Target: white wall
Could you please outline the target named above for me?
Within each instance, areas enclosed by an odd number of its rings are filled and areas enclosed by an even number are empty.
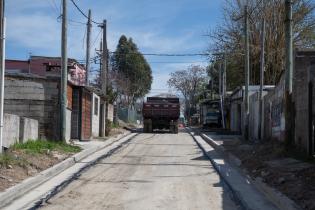
[[[114,106],[112,104],[108,104],[107,111],[108,109],[107,119],[111,121],[112,122],[113,122],[114,116]]]
[[[72,111],[68,109],[66,111],[66,137],[65,135],[66,140],[65,138],[66,142],[70,143],[69,142],[69,141],[71,138],[71,117]]]
[[[92,106],[92,135],[93,137],[97,137],[99,136],[99,132],[100,116],[100,97],[93,93]],[[96,102],[97,100],[97,104],[96,106]]]

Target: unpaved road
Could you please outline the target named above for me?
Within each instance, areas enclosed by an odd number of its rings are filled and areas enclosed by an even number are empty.
[[[204,156],[190,135],[183,132],[178,134],[140,134],[119,150],[109,157],[102,160],[96,165],[86,171],[76,180],[69,185],[46,204],[42,209],[80,209],[85,210],[98,209],[127,210],[148,210],[159,209],[182,210],[234,210],[238,208],[231,199],[229,191],[223,184],[215,170],[210,163]]]

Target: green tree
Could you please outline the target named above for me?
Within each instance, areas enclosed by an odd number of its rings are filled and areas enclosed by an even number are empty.
[[[130,37],[129,40],[126,36],[122,35],[117,46],[117,48],[112,58],[112,64],[115,77],[113,79],[119,94],[122,100],[128,105],[133,105],[137,99],[144,97],[150,91],[153,78],[152,75],[152,71],[150,66],[144,57],[139,51],[136,45]]]

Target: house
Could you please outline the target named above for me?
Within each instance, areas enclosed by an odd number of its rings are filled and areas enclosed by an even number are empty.
[[[58,139],[60,130],[59,124],[60,90],[60,68],[61,59],[54,57],[31,56],[29,60],[24,61],[14,60],[6,60],[5,100],[5,104],[4,109],[5,113],[15,114],[22,117],[29,117],[39,121],[39,137],[45,139]],[[67,109],[66,124],[66,140],[73,139],[88,140],[94,137],[103,136],[105,132],[105,115],[101,116],[105,111],[106,98],[101,92],[95,88],[85,86],[85,79],[86,71],[84,66],[79,63],[74,59],[69,59],[68,62]]]
[[[244,102],[245,96],[245,86],[241,86],[241,87],[236,88],[232,93],[229,98],[230,102],[230,127],[231,131],[238,132],[236,133],[244,134],[245,126],[244,122],[245,116]],[[250,99],[249,114],[249,119],[253,119],[251,120],[257,119],[258,110],[258,106],[257,102],[254,106],[251,106],[251,101]],[[260,87],[261,86],[255,86],[251,85],[250,87],[249,85],[249,98],[254,95],[257,99],[257,94],[259,93]],[[266,93],[274,88],[274,86],[267,85],[263,87],[263,94],[265,95]]]
[[[315,154],[315,98],[315,50],[305,50],[297,49],[295,52],[294,66],[293,71],[293,88],[292,93],[293,109],[291,117],[293,122],[294,144],[295,147],[311,156]],[[263,103],[263,117],[262,130],[263,139],[268,140],[276,140],[284,142],[285,138],[285,72],[283,72],[276,86],[264,86]],[[241,131],[243,134],[244,126],[244,110],[244,86],[235,90],[231,97],[231,129],[234,131]],[[259,86],[250,86],[249,89],[249,135],[250,139],[257,139],[258,130],[259,108]]]

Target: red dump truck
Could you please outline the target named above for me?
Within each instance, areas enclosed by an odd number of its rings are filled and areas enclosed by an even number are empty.
[[[180,116],[180,107],[179,98],[174,98],[152,97],[148,97],[146,102],[143,103],[143,118],[144,126],[143,131],[146,133],[150,133],[155,129],[167,129],[172,133],[178,133],[178,120]]]

